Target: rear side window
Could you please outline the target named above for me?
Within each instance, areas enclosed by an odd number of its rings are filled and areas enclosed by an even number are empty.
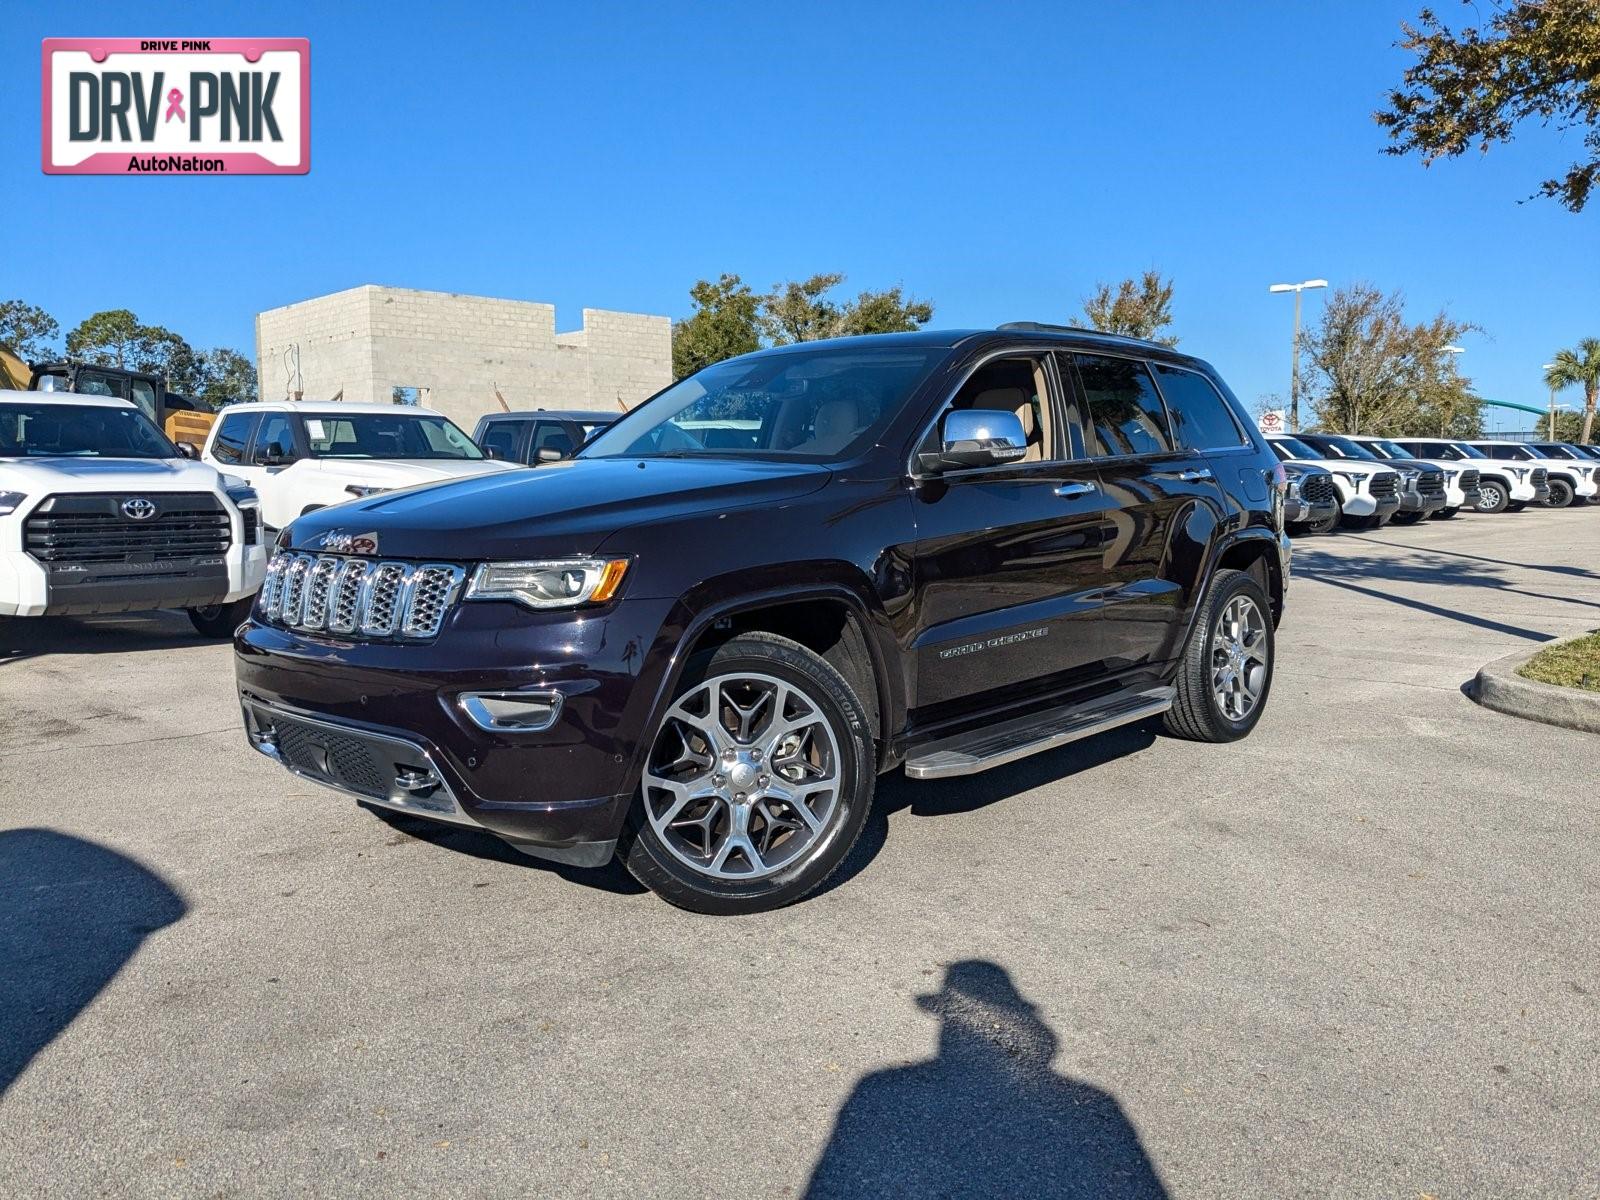
[[[1502,460],[1510,460],[1518,457],[1513,447],[1506,446],[1491,445],[1484,448],[1490,458]]]
[[[1199,373],[1156,363],[1155,372],[1174,424],[1177,444],[1196,451],[1230,449],[1250,444],[1226,401],[1209,380]]]
[[[1138,360],[1075,353],[1073,357],[1082,384],[1087,411],[1084,432],[1088,455],[1104,457],[1168,452],[1174,447],[1162,401],[1145,363]]]
[[[234,464],[243,462],[251,432],[257,420],[257,413],[236,413],[222,417],[210,453],[219,462]]]
[[[521,432],[526,423],[515,421],[496,421],[488,424],[480,440],[480,447],[487,454],[500,459],[510,461],[515,460]]]

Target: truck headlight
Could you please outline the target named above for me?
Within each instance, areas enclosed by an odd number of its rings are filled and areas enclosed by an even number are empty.
[[[246,484],[241,483],[227,486],[225,492],[229,499],[237,506],[242,508],[249,505],[259,505],[259,496],[254,488]]]
[[[8,515],[15,511],[26,499],[26,494],[15,491],[0,491],[0,516]]]
[[[352,484],[345,487],[345,492],[353,497],[362,498],[381,493],[392,489],[376,486]]]
[[[630,560],[565,559],[555,560],[480,564],[473,573],[465,594],[465,600],[492,599],[511,600],[533,609],[556,609],[607,601],[617,594]]]

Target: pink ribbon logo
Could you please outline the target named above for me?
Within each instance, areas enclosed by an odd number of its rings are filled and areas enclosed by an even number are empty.
[[[163,122],[169,122],[175,116],[181,121],[186,121],[186,116],[182,106],[183,94],[180,89],[173,88],[168,94],[169,105]]]

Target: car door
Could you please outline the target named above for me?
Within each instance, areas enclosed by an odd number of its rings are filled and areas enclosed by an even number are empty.
[[[263,522],[270,529],[281,529],[301,514],[305,502],[290,480],[280,478],[286,470],[305,456],[305,450],[299,443],[297,418],[294,414],[270,411],[263,414],[255,432],[243,473],[260,494]]]
[[[1061,354],[1061,364],[1078,389],[1086,450],[1099,473],[1114,531],[1102,548],[1100,571],[1106,590],[1103,615],[1108,670],[1123,671],[1169,660],[1177,655],[1204,577],[1206,549],[1217,534],[1224,510],[1213,463],[1200,446],[1182,443],[1148,363],[1139,357],[1087,351]],[[1202,443],[1215,435],[1203,431],[1217,428],[1215,417],[1202,418],[1195,400],[1196,414],[1184,423]],[[1175,374],[1167,381],[1175,396],[1192,394],[1190,382]]]
[[[1108,503],[1094,467],[1072,453],[1071,423],[1048,351],[1001,354],[976,364],[942,407],[917,451],[937,448],[945,416],[957,409],[1006,409],[1017,413],[1030,440],[1026,456],[1015,463],[912,477],[915,539],[910,551],[914,615],[908,686],[915,723],[929,723],[997,707],[1095,674],[1105,658],[1099,621],[1101,544],[1109,526]]]

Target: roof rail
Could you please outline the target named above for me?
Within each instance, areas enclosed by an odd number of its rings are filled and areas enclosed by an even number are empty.
[[[1027,321],[1006,322],[997,326],[998,331],[1021,332],[1074,333],[1106,337],[1166,349],[1172,348],[1152,340],[1085,327]]]

